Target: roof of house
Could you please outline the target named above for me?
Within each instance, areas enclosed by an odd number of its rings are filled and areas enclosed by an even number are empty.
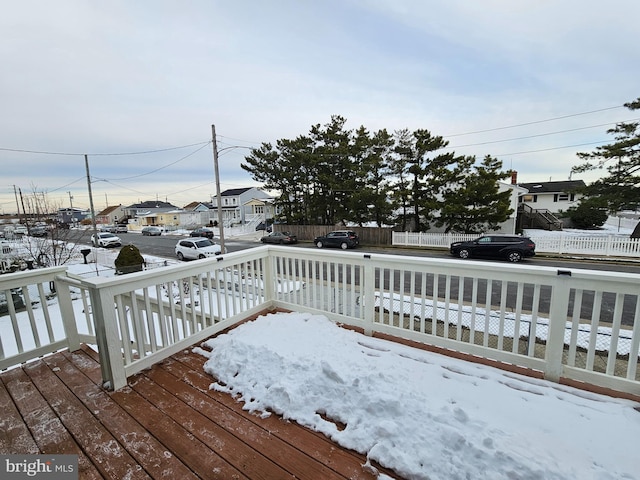
[[[130,205],[126,208],[130,209],[133,208],[170,208],[172,209],[179,208],[174,205],[170,203],[156,200],[146,201]]]
[[[222,192],[221,191],[221,196],[237,196],[250,190],[254,187],[245,187],[247,188],[243,188],[229,189]]]
[[[121,208],[121,205],[116,205],[118,206],[109,206],[97,214],[99,216],[104,216],[108,215]]]
[[[560,193],[573,191],[580,188],[584,188],[586,185],[583,180],[569,180],[567,181],[539,182],[531,183],[519,183],[518,186],[526,188],[531,193]]]
[[[201,206],[208,207],[206,208],[212,209],[213,207],[212,203],[208,202],[203,202],[193,201],[183,207],[183,210],[188,210],[192,211]]]

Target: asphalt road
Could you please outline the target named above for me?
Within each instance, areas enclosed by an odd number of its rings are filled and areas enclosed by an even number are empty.
[[[583,269],[632,273],[640,273],[640,259],[636,261],[621,259],[596,259],[569,257],[556,257],[544,255],[538,255],[532,258],[523,260],[522,265],[538,265],[566,269]],[[143,255],[150,255],[170,259],[176,259],[174,249],[175,245],[184,235],[143,236],[138,233],[122,233],[117,235],[122,239],[123,244],[133,244],[137,246]],[[446,250],[391,247],[375,247],[361,246],[356,250],[366,253],[378,253],[435,258],[444,258],[462,262],[473,262],[478,260],[470,259],[464,260],[453,257]],[[229,253],[263,245],[256,239],[251,239],[227,238],[224,243]],[[295,245],[291,245],[290,248],[318,248],[310,242],[302,242]],[[85,235],[78,242],[89,245],[89,236]],[[496,259],[497,264],[506,263]]]

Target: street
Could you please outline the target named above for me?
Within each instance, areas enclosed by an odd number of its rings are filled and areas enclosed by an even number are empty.
[[[566,269],[582,269],[631,273],[640,273],[640,261],[636,261],[609,259],[582,259],[571,257],[553,257],[540,254],[532,258],[524,260],[521,265],[536,265]],[[143,236],[137,233],[121,233],[117,235],[122,239],[123,245],[132,244],[138,247],[143,255],[150,255],[170,259],[176,259],[174,249],[175,245],[184,235],[163,234],[162,236]],[[366,253],[389,254],[433,258],[441,258],[450,259],[461,262],[473,262],[481,260],[470,259],[464,260],[453,257],[447,250],[424,249],[397,247],[373,247],[361,246],[352,251]],[[254,237],[247,237],[247,239],[234,237],[225,239],[225,245],[229,253],[263,245]],[[310,242],[303,242],[290,246],[290,248],[318,248]],[[78,242],[89,245],[89,236],[85,235]],[[496,260],[496,265],[505,264],[508,262]]]

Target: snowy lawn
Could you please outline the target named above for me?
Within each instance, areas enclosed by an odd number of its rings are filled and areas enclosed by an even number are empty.
[[[640,464],[636,456],[636,443],[640,436],[640,407],[634,402],[615,399],[446,357],[363,335],[338,327],[322,315],[292,313],[267,315],[245,324],[194,349],[207,358],[204,369],[216,378],[210,388],[237,396],[247,410],[264,416],[272,412],[323,433],[339,444],[367,455],[369,459],[412,479],[490,479],[495,480],[602,479],[640,479]]]

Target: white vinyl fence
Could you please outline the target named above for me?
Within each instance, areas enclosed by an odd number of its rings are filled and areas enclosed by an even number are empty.
[[[536,253],[570,254],[619,257],[631,257],[640,258],[640,239],[632,239],[625,235],[605,235],[579,236],[571,234],[562,233],[554,235],[529,235],[536,245]],[[475,234],[453,234],[409,232],[393,232],[392,242],[393,246],[403,246],[441,248],[448,249],[451,243],[459,241],[470,241],[480,236]]]

